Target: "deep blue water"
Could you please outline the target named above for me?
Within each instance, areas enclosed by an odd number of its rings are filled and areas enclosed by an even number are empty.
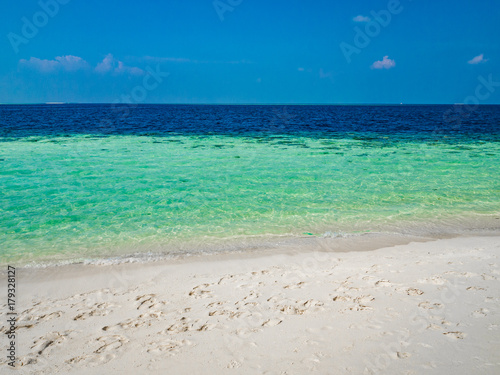
[[[62,105],[0,105],[0,138],[16,138],[32,136],[69,136],[79,134],[166,136],[170,135],[211,134],[242,136],[267,136],[273,134],[328,137],[344,137],[352,132],[352,137],[363,135],[399,134],[404,137],[445,140],[449,137],[468,137],[472,139],[498,139],[500,132],[500,105],[488,105],[471,108],[461,105],[399,105],[395,106],[317,105],[122,105],[100,104],[66,104]]]

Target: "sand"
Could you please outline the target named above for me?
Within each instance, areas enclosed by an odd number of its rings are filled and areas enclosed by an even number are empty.
[[[104,266],[77,265],[42,269],[18,269],[16,308],[19,314],[17,332],[17,374],[398,374],[500,374],[500,236],[474,236],[419,242],[359,252],[315,252],[258,256],[206,257],[180,261]],[[1,338],[0,374],[10,373],[7,364],[7,339]],[[1,331],[6,332],[6,305],[2,304]]]

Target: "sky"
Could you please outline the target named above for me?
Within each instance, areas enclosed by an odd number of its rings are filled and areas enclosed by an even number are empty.
[[[0,16],[0,103],[80,102],[85,103],[213,103],[348,104],[367,103],[442,104],[455,103],[500,104],[500,4],[499,0],[455,1],[415,0],[359,0],[355,1],[325,0],[140,0],[24,0],[4,2]]]

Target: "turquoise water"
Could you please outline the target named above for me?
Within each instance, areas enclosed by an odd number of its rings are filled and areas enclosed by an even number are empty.
[[[401,228],[444,221],[461,222],[480,217],[494,219],[500,212],[500,145],[494,141],[469,141],[465,138],[436,141],[378,135],[374,137],[332,137],[289,135],[246,136],[224,135],[181,135],[157,136],[76,134],[68,137],[40,136],[5,139],[0,148],[0,209],[1,263],[20,263],[77,260],[130,255],[136,252],[177,252],[187,242],[198,248],[221,241],[258,237],[320,235],[325,233],[382,231],[395,225]]]

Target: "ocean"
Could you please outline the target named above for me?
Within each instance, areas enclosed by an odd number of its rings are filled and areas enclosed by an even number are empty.
[[[442,235],[500,229],[500,106],[426,105],[373,106],[311,105],[150,105],[63,104],[59,105],[0,105],[0,263],[30,266],[84,262],[147,260],[200,252],[237,251],[304,238],[361,236],[367,233],[397,233],[403,235]]]

